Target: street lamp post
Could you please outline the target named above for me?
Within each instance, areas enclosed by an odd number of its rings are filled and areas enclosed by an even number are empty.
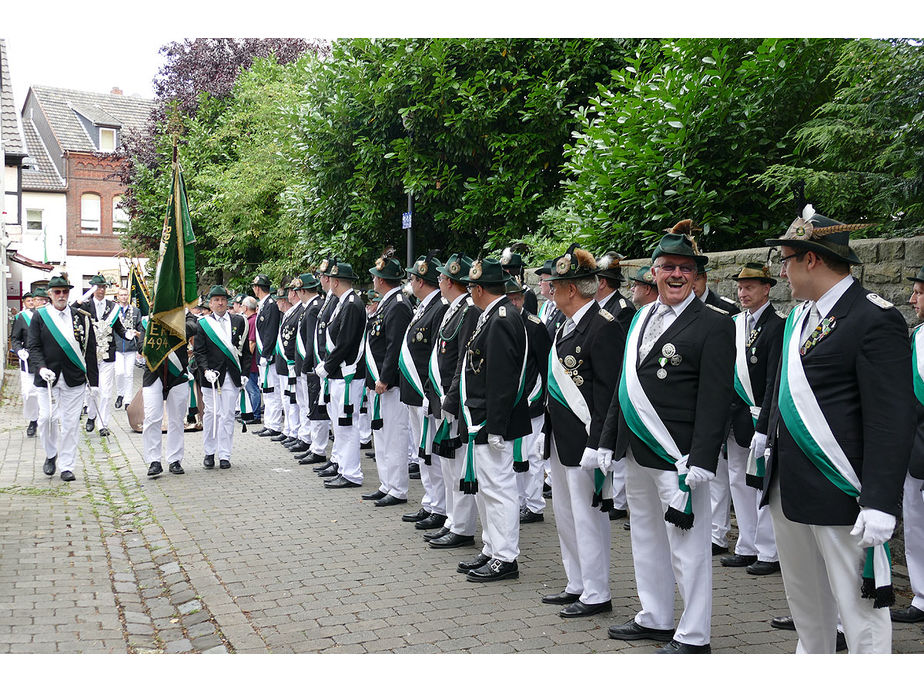
[[[406,244],[407,266],[410,267],[415,259],[414,253],[413,222],[413,197],[411,191],[408,189],[407,198],[407,212],[402,215],[402,229],[406,230]],[[411,113],[403,113],[401,117],[403,125],[408,137],[408,149],[410,150],[412,144],[413,132],[413,122]],[[410,156],[408,158],[409,173],[411,169]]]

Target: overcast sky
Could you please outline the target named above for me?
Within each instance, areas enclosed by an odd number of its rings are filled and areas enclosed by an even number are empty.
[[[277,0],[206,2],[199,0],[161,0],[155,3],[123,3],[109,6],[51,0],[24,3],[8,0],[0,14],[0,36],[6,39],[17,110],[21,108],[29,86],[35,84],[102,92],[118,87],[125,93],[153,97],[152,80],[164,62],[157,49],[171,41],[198,36],[293,36],[331,38],[342,36],[706,36],[877,36],[906,35],[921,30],[921,9],[908,13],[918,3],[887,0],[871,3],[778,0],[771,4],[729,0],[632,2],[628,0],[565,2],[558,0],[460,0],[456,2],[348,0],[342,3]],[[919,21],[900,22],[896,18]]]

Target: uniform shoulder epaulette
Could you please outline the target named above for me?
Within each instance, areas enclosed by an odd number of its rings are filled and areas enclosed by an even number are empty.
[[[355,292],[351,292],[349,296],[348,297],[348,302],[354,302],[356,296]]]
[[[79,308],[75,308],[76,312],[77,312],[92,318],[93,317],[90,312],[78,307]]]
[[[465,303],[469,306],[474,306],[474,302],[470,295],[465,298]]]
[[[870,293],[865,296],[869,301],[880,308],[884,310],[894,307],[892,303],[884,299],[875,293]]]
[[[441,296],[440,300],[443,305],[449,305],[449,301],[446,298]]]
[[[627,302],[624,298],[620,298],[619,300],[619,304],[621,309],[625,309],[629,306]]]
[[[615,319],[613,315],[608,311],[604,309],[600,309],[598,314],[606,320],[606,321],[611,322]]]
[[[506,317],[506,307],[501,305],[498,309],[498,313],[499,317],[504,318]]]
[[[536,316],[531,313],[527,315],[527,319],[537,324],[542,324],[542,321]]]
[[[728,316],[729,312],[719,307],[715,306],[712,304],[706,303],[705,305],[709,308],[722,315]]]
[[[788,319],[788,314],[784,313],[779,310],[775,310],[776,315],[781,318],[785,320],[786,319]]]

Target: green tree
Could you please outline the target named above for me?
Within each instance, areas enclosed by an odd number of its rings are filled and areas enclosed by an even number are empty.
[[[699,242],[712,251],[752,244],[761,236],[760,232],[788,215],[789,201],[757,188],[751,178],[782,158],[791,146],[786,136],[792,127],[803,122],[831,91],[824,79],[833,64],[831,40],[680,39],[647,44],[624,69],[616,69],[585,107],[578,109],[574,142],[565,146],[565,199],[542,216],[546,228],[552,235],[575,237],[596,251],[614,247],[625,254],[641,254],[649,249],[664,228],[687,216],[704,227]]]

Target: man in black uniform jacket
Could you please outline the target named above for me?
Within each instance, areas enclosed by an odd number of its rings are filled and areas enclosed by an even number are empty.
[[[446,520],[446,497],[441,463],[432,459],[431,444],[438,424],[430,414],[427,399],[427,392],[429,388],[428,368],[433,345],[443,316],[449,304],[441,295],[438,286],[440,261],[430,253],[419,258],[407,271],[410,276],[410,286],[419,303],[406,329],[399,355],[400,379],[400,401],[408,406],[411,443],[418,445],[418,461],[424,493],[421,502],[422,507],[416,512],[403,515],[402,520],[415,523],[415,528],[425,530],[442,528]]]
[[[563,592],[543,597],[543,603],[562,605],[559,615],[564,618],[587,616],[612,610],[609,585],[610,548],[609,511],[612,505],[611,469],[598,467],[599,438],[619,377],[625,341],[625,328],[593,299],[598,289],[597,266],[592,255],[573,244],[554,264],[552,277],[555,302],[568,318],[556,336],[548,362],[548,395],[546,399],[546,446],[550,451],[553,507],[567,583]]]
[[[551,294],[551,285],[552,266],[555,260],[547,260],[543,266],[534,271],[539,278],[540,293],[547,299],[541,306],[537,316],[546,326],[551,341],[559,329],[566,319],[562,312],[558,310]]]
[[[54,474],[57,460],[63,481],[73,481],[77,441],[77,430],[86,387],[97,390],[99,379],[95,334],[90,315],[81,309],[68,304],[69,291],[72,287],[64,275],[50,278],[48,288],[52,304],[37,310],[29,328],[27,347],[30,363],[35,374],[33,382],[38,391],[39,413],[38,428],[46,456],[43,472],[49,476]],[[54,425],[57,418],[60,422],[60,427]]]
[[[28,339],[28,330],[34,315],[33,309],[36,299],[32,292],[26,292],[22,297],[23,309],[15,317],[10,333],[11,350],[19,357],[21,394],[23,402],[23,411],[27,427],[26,431],[27,437],[34,437],[37,431],[38,407],[37,393],[33,384],[34,373],[28,361],[29,355],[27,347]]]
[[[632,621],[608,629],[614,639],[651,639],[667,642],[661,653],[710,653],[712,590],[709,482],[713,477],[733,395],[734,331],[731,319],[694,298],[692,283],[697,271],[692,239],[681,233],[668,233],[662,238],[652,257],[652,268],[659,290],[659,300],[638,312],[627,337],[621,378],[601,435],[601,468],[613,450],[612,458],[626,457],[626,481],[636,582],[642,608]],[[681,619],[674,630],[674,585],[678,584],[684,607]]]
[[[257,274],[252,281],[252,289],[258,302],[256,329],[256,343],[260,385],[262,390],[264,410],[262,416],[264,427],[256,434],[262,437],[271,437],[280,434],[283,423],[283,414],[278,390],[281,386],[273,364],[273,353],[275,348],[281,317],[276,301],[272,295],[270,281],[267,275]]]
[[[311,370],[317,376],[315,369],[324,362],[328,352],[327,345],[327,328],[339,303],[339,298],[330,289],[331,280],[330,271],[337,266],[337,258],[325,258],[317,270],[321,287],[325,294],[325,299],[319,310],[313,337],[314,349],[314,362]],[[327,421],[327,426],[323,434],[324,440],[328,440],[331,432],[332,421],[337,419],[336,413],[332,414],[334,408],[330,394],[330,384],[328,378],[319,378],[319,400],[324,405],[317,411],[317,421]],[[321,465],[313,469],[321,478],[332,479],[338,475],[337,463],[333,456],[328,460],[326,456],[326,443],[323,451],[316,449],[315,445],[321,446],[320,436],[314,438],[312,450],[316,455],[312,461]]]
[[[296,448],[303,453],[307,448],[299,445],[298,433],[301,420],[297,396],[296,357],[298,325],[304,308],[298,294],[298,290],[301,286],[301,278],[295,277],[289,284],[286,291],[286,296],[289,307],[281,316],[277,347],[274,351],[274,357],[277,379],[282,393],[281,406],[284,413],[284,423],[280,436],[271,437],[288,449]]]
[[[780,571],[769,508],[758,508],[759,498],[758,490],[763,486],[763,460],[757,458],[752,462],[751,483],[747,483],[748,454],[755,431],[754,426],[764,405],[769,406],[781,350],[784,318],[777,314],[769,298],[770,289],[777,283],[770,275],[769,268],[759,262],[746,264],[735,278],[738,284],[738,298],[745,311],[734,316],[736,340],[735,393],[730,415],[730,430],[726,441],[727,459],[719,459],[718,477],[723,466],[730,485],[731,500],[734,505],[738,529],[738,538],[734,555],[721,558],[721,565],[728,567],[746,567],[747,573],[755,575],[765,575]]]
[[[521,254],[513,252],[509,247],[504,249],[501,259],[501,264],[504,271],[511,276],[519,280],[521,284],[525,285],[523,274],[524,272],[524,266]],[[538,299],[532,289],[526,286],[524,294],[524,306],[527,311],[535,315],[538,310]]]
[[[521,316],[504,294],[506,276],[497,260],[488,258],[473,262],[468,281],[473,302],[482,312],[466,351],[460,377],[461,407],[467,430],[466,453],[466,470],[462,491],[476,492],[476,501],[483,528],[484,548],[474,560],[460,562],[458,570],[466,573],[469,581],[484,582],[518,577],[519,533],[519,505],[513,461],[513,441],[528,434],[530,429],[527,395],[524,391],[527,348],[525,330]]]
[[[403,294],[400,286],[406,272],[398,260],[386,253],[377,260],[374,267],[369,269],[375,290],[381,297],[368,323],[365,354],[366,374],[366,387],[370,395],[370,411],[374,442],[376,467],[380,483],[377,491],[361,496],[365,500],[372,500],[377,508],[406,503],[409,484],[407,457],[409,434],[408,408],[400,402],[399,373],[399,352],[413,312]]]
[[[597,260],[597,270],[598,286],[596,296],[596,300],[600,307],[613,315],[622,326],[626,333],[636,310],[634,305],[622,295],[619,289],[624,280],[620,265],[623,256],[614,251],[610,251]]]
[[[834,654],[837,617],[841,619],[849,652],[891,652],[891,624],[887,607],[894,601],[886,544],[894,530],[914,432],[911,352],[904,319],[893,305],[862,287],[850,274],[850,265],[862,264],[848,244],[853,227],[815,213],[809,204],[781,238],[767,243],[781,246],[781,276],[787,278],[794,298],[806,301],[792,310],[785,326],[780,367],[774,390],[772,412],[762,412],[756,429],[766,435],[771,450],[761,503],[770,505],[787,598],[799,639],[798,651]]]
[[[319,310],[323,300],[318,291],[320,281],[311,273],[299,274],[297,292],[302,308],[297,327],[294,370],[296,377],[296,396],[299,414],[299,426],[297,434],[300,444],[291,447],[290,451],[294,453],[300,464],[308,464],[313,460],[311,449],[313,438],[312,433],[313,423],[311,415],[317,405],[319,390],[318,380],[313,371],[313,364],[309,366],[313,356],[313,335]],[[323,451],[319,456],[323,458]],[[326,448],[327,439],[324,443]]]
[[[246,318],[239,314],[231,314],[228,310],[228,300],[231,296],[222,285],[214,285],[208,295],[211,314],[199,319],[194,348],[197,364],[203,375],[203,446],[205,454],[203,466],[208,469],[214,468],[217,453],[220,469],[229,469],[235,421],[235,409],[239,404],[239,395],[242,382],[242,374],[251,362]]]

